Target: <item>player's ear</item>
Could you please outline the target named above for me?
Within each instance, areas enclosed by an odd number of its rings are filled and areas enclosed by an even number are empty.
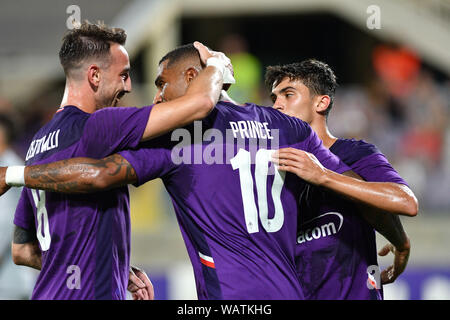
[[[320,95],[316,97],[316,110],[318,113],[322,113],[326,111],[331,101],[331,98],[327,95]]]
[[[190,67],[185,71],[184,76],[187,83],[189,83],[198,75],[199,71],[194,67]]]
[[[87,73],[89,84],[90,82],[91,87],[96,88],[99,86],[100,80],[100,70],[98,66],[94,64],[88,67],[88,73]]]

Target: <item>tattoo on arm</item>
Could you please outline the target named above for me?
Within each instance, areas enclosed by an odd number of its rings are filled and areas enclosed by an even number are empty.
[[[65,193],[85,193],[94,192],[117,187],[137,182],[137,176],[135,170],[127,160],[118,154],[115,154],[99,160],[87,158],[74,158],[51,163],[27,167],[25,174],[27,187]]]
[[[112,177],[121,176],[120,180],[117,180],[116,183],[126,182],[126,184],[132,183],[137,181],[137,176],[135,170],[127,160],[118,154],[114,154],[101,160],[96,166],[101,167],[107,168],[108,166],[114,171],[108,174]]]

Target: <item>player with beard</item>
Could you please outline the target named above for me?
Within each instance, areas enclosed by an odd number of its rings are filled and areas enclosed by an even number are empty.
[[[104,25],[85,22],[78,28],[71,30],[64,36],[59,55],[66,77],[65,93],[60,107],[52,119],[35,134],[26,156],[26,164],[42,164],[78,156],[101,158],[124,149],[136,147],[139,143],[206,116],[216,104],[222,88],[224,68],[227,63],[224,58],[221,68],[209,65],[195,77],[185,95],[173,101],[140,108],[104,108],[110,106],[116,106],[123,95],[131,91],[130,64],[127,52],[124,47],[126,35],[122,29],[111,29]],[[14,218],[15,229],[12,250],[13,258],[16,264],[26,265],[41,270],[33,292],[32,299],[125,299],[129,278],[130,260],[130,221],[128,187],[122,187],[106,192],[81,196],[39,191],[24,188]],[[144,272],[134,268],[130,275],[135,299],[151,299],[153,295],[151,284]],[[212,56],[207,48],[197,43],[203,64]]]
[[[297,231],[298,199],[305,186],[305,182],[291,174],[282,175],[278,170],[270,172],[268,166],[271,156],[270,149],[289,146],[300,151],[303,157],[311,157],[310,152],[316,156],[323,165],[338,172],[348,170],[323,146],[314,132],[305,122],[282,114],[276,110],[248,104],[244,107],[223,100],[198,126],[192,125],[139,146],[137,150],[131,150],[99,160],[83,158],[57,162],[43,166],[27,167],[24,171],[25,186],[63,192],[91,192],[133,183],[139,185],[154,178],[161,177],[173,201],[176,213],[194,270],[199,299],[303,299],[304,295],[298,279],[295,263],[295,242]],[[159,90],[155,102],[169,101],[178,97],[186,91],[187,83],[180,77],[186,70],[199,67],[198,59],[190,53],[192,48],[187,46],[176,49],[161,60],[156,84]],[[365,188],[355,195],[360,200],[370,204],[393,199],[385,194],[373,192],[380,186],[365,182]],[[344,185],[343,192],[353,185],[359,185],[360,181],[346,176],[350,185]],[[273,145],[273,137],[268,132],[279,132],[279,144]],[[308,169],[303,177],[307,181],[315,179],[317,170],[308,175]],[[187,140],[203,133],[207,137],[201,141]],[[395,207],[398,194],[393,194],[394,203],[388,201],[387,208]],[[230,144],[233,151],[231,159],[224,159]],[[232,141],[223,141],[227,131],[232,133]],[[251,138],[263,143],[252,149]],[[205,154],[215,157],[214,161],[204,159]],[[238,143],[239,137],[245,141],[243,145]]]
[[[28,186],[66,192],[89,192],[133,183],[137,186],[160,176],[172,199],[179,224],[188,252],[193,267],[199,299],[303,299],[303,293],[297,278],[294,258],[297,218],[297,200],[306,183],[294,175],[282,175],[270,165],[270,154],[281,145],[311,152],[327,167],[338,172],[348,171],[348,167],[324,147],[312,129],[301,120],[287,116],[271,108],[261,107],[250,103],[243,107],[228,101],[220,101],[205,119],[143,144],[136,149],[125,151],[101,160],[85,159],[71,159],[44,166],[28,167],[25,171],[25,181]],[[191,70],[201,69],[201,64],[192,45],[185,45],[174,50],[161,59],[157,78],[155,82],[158,89],[155,102],[162,103],[176,99],[184,94],[189,84],[182,75]],[[197,140],[197,136],[206,138]]]

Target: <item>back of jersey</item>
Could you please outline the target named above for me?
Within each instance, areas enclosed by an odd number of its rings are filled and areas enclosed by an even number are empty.
[[[199,299],[303,299],[303,294],[297,279],[294,259],[297,219],[297,199],[304,186],[304,182],[293,175],[276,170],[271,162],[272,150],[290,146],[314,153],[324,165],[336,170],[340,168],[341,162],[322,146],[320,141],[308,125],[301,121],[287,116],[273,109],[248,104],[244,107],[221,101],[207,118],[188,127],[175,130],[169,135],[147,145],[145,149],[120,153],[135,167],[140,184],[157,176],[161,176],[173,202],[181,230],[194,270]]]
[[[128,190],[126,187],[91,195],[69,195],[25,188],[19,201],[14,220],[16,226],[35,232],[42,252],[42,267],[33,292],[32,299],[125,299],[129,268],[130,232]],[[37,132],[30,145],[26,159],[26,165],[48,163],[78,156],[84,156],[100,158],[123,148],[136,146],[140,140],[148,118],[149,109],[125,108],[104,109],[91,115],[82,111],[74,106],[67,106],[56,113],[52,120]]]

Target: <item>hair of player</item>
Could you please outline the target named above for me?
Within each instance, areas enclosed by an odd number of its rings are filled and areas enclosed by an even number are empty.
[[[198,59],[199,63],[202,64],[200,58],[200,56],[198,50],[194,47],[193,43],[189,43],[178,47],[173,50],[169,52],[159,61],[159,65],[165,61],[168,60],[168,62],[166,67],[169,68],[181,61],[183,61],[189,58]],[[203,64],[202,67],[204,67]]]
[[[92,23],[86,21],[70,30],[64,35],[59,53],[60,62],[67,77],[70,75],[72,71],[80,67],[87,59],[95,59],[109,63],[111,43],[116,43],[120,45],[124,45],[126,41],[127,36],[124,30],[120,28],[110,28],[102,22]]]
[[[313,59],[308,59],[300,62],[283,65],[271,66],[267,67],[265,77],[266,86],[271,90],[274,84],[279,84],[283,79],[288,78],[292,81],[299,80],[309,89],[312,95],[328,95],[330,98],[330,104],[324,113],[327,118],[333,105],[335,92],[338,85],[336,76],[331,68],[326,63]]]

